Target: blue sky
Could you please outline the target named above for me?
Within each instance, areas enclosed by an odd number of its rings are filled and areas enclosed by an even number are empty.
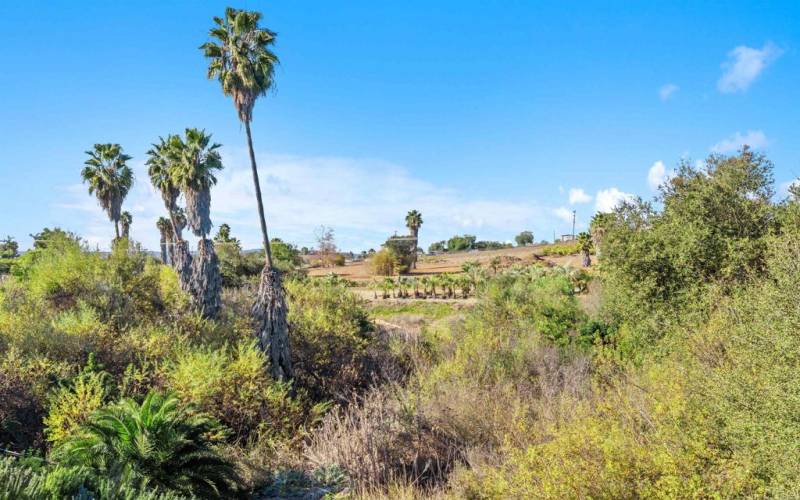
[[[595,213],[627,195],[654,196],[653,187],[683,156],[699,161],[712,151],[731,152],[744,141],[764,150],[774,163],[777,188],[800,175],[800,147],[798,143],[800,91],[800,2],[487,2],[483,1],[317,2],[247,0],[234,6],[263,11],[267,26],[278,32],[277,52],[282,60],[275,93],[257,103],[253,127],[272,235],[311,246],[316,225],[333,226],[342,248],[358,250],[378,246],[388,233],[403,229],[403,215],[413,207],[423,212],[422,245],[460,233],[476,234],[480,239],[509,240],[522,229],[533,229],[538,240],[569,231],[570,210],[577,210],[579,228]],[[197,47],[205,41],[212,16],[222,14],[226,2],[88,2],[82,1],[1,2],[5,43],[3,70],[0,74],[0,235],[10,234],[28,248],[31,234],[45,226],[60,226],[83,235],[91,244],[106,248],[114,230],[79,181],[85,151],[95,142],[120,142],[130,155],[139,180],[124,207],[134,214],[133,237],[154,249],[159,239],[153,222],[164,211],[148,183],[143,166],[145,152],[157,137],[191,126],[208,129],[222,145],[226,169],[212,195],[212,218],[216,225],[226,221],[249,248],[258,246],[259,236],[243,134],[231,103],[205,75],[206,62]]]

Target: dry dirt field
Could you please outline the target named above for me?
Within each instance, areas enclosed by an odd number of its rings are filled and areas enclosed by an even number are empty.
[[[515,263],[534,262],[537,258],[537,250],[542,249],[542,244],[528,247],[518,247],[495,250],[471,251],[447,253],[441,255],[420,257],[416,268],[410,272],[409,276],[421,276],[451,272],[459,272],[463,264],[468,261],[477,261],[485,267],[496,257],[501,257],[501,267],[507,267]],[[309,276],[323,276],[333,273],[347,279],[358,282],[368,282],[372,277],[368,261],[361,262],[350,262],[343,266],[309,269]],[[569,255],[567,256],[556,256],[538,257],[538,259],[558,265],[580,266],[580,255]]]

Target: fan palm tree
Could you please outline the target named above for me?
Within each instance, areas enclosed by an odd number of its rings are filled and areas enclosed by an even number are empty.
[[[217,181],[214,172],[223,168],[220,154],[218,153],[219,144],[211,143],[211,134],[206,134],[204,130],[188,127],[185,131],[185,139],[177,135],[171,136],[168,153],[170,161],[169,168],[169,174],[172,182],[184,195],[186,202],[186,217],[189,227],[196,236],[206,239],[211,230],[210,211],[210,189]]]
[[[272,260],[254,151],[250,126],[254,106],[258,97],[265,95],[272,88],[274,81],[274,70],[279,61],[271,49],[277,35],[271,31],[258,25],[262,15],[258,12],[234,9],[228,6],[224,18],[214,17],[215,27],[208,32],[213,40],[200,46],[209,60],[208,79],[216,79],[220,82],[224,95],[232,97],[240,120],[245,126],[257,201],[267,265],[272,267]]]
[[[120,144],[95,144],[92,150],[86,151],[89,158],[85,162],[81,175],[83,182],[89,185],[89,193],[96,196],[101,206],[115,226],[115,235],[118,240],[120,236],[120,230],[119,223],[121,215],[121,206],[133,183],[133,174],[126,162],[132,158],[123,153]]]
[[[416,210],[412,210],[407,213],[405,220],[406,226],[411,232],[411,234],[415,239],[418,238],[418,233],[421,226],[423,222],[422,218],[421,213]]]
[[[591,260],[590,253],[592,249],[592,239],[591,235],[587,232],[581,232],[577,237],[579,249],[581,253],[582,259],[582,267],[589,267],[591,264]]]
[[[173,231],[178,239],[182,239],[181,228],[179,228],[175,218],[177,208],[177,202],[180,192],[178,188],[173,181],[170,169],[172,163],[170,151],[170,147],[176,143],[171,135],[166,138],[159,138],[159,143],[153,144],[151,149],[147,151],[148,159],[146,163],[148,167],[148,172],[152,185],[159,191],[173,226]]]
[[[129,238],[130,232],[130,227],[133,220],[132,216],[129,211],[125,211],[121,213],[120,218],[121,236],[126,239]]]
[[[131,399],[125,399],[111,406],[96,411],[78,431],[54,449],[53,454],[59,461],[71,465],[92,467],[103,477],[125,479],[133,484],[144,485],[162,492],[175,492],[194,497],[213,498],[226,497],[232,494],[237,478],[231,463],[217,453],[209,436],[220,431],[218,424],[207,415],[180,407],[177,397],[150,392],[140,404]]]
[[[408,212],[405,219],[406,225],[414,239],[414,247],[412,264],[412,268],[416,268],[417,259],[418,237],[419,230],[423,222],[421,213],[414,209]]]
[[[211,187],[217,182],[214,172],[223,168],[221,159],[218,149],[221,145],[211,142],[211,135],[195,128],[186,128],[185,139],[175,135],[170,138],[168,154],[169,158],[169,172],[173,183],[183,194],[186,201],[186,220],[193,233],[200,238],[197,255],[192,259],[191,270],[191,278],[188,288],[195,299],[195,303],[204,317],[211,318],[216,316],[220,307],[221,285],[221,277],[218,260],[212,242],[207,238],[212,226],[210,218]],[[185,269],[185,262],[182,262],[181,274]]]
[[[169,232],[169,228],[171,227],[171,223],[168,219],[164,217],[160,217],[156,222],[156,226],[159,231],[160,235],[160,243],[161,259],[164,264],[169,264],[167,249],[167,244]]]
[[[209,62],[207,76],[220,82],[224,95],[231,97],[240,120],[245,126],[252,173],[266,261],[253,310],[254,319],[257,325],[260,346],[269,355],[272,376],[280,380],[292,378],[291,355],[289,346],[285,296],[280,273],[273,264],[250,126],[256,100],[267,93],[273,87],[275,68],[280,62],[272,50],[276,36],[273,32],[259,25],[262,15],[257,12],[229,8],[225,9],[225,16],[213,18],[215,26],[208,32],[212,40],[200,46]]]
[[[599,212],[594,215],[590,223],[590,231],[592,238],[596,256],[599,259],[601,255],[602,245],[602,241],[607,229],[613,222],[615,215],[612,213],[605,213]]]

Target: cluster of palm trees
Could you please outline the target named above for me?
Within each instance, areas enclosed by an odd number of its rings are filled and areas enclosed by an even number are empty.
[[[285,294],[280,273],[273,265],[251,131],[253,112],[256,101],[273,87],[275,68],[279,62],[272,49],[277,34],[259,25],[262,14],[228,7],[223,17],[215,17],[209,33],[210,40],[200,47],[209,62],[207,78],[219,80],[224,95],[232,98],[239,119],[245,127],[265,256],[265,266],[252,310],[260,346],[269,356],[273,377],[283,380],[291,378],[292,373]],[[162,196],[168,216],[158,220],[156,224],[161,236],[161,253],[163,261],[172,264],[178,271],[182,286],[195,297],[195,302],[205,317],[214,317],[218,311],[221,280],[213,244],[207,237],[211,228],[210,212],[210,188],[217,182],[213,172],[222,168],[217,144],[210,143],[211,136],[202,130],[189,127],[183,135],[170,135],[159,140],[147,154],[150,180]],[[132,217],[120,209],[133,183],[133,173],[126,163],[132,158],[124,153],[119,144],[95,144],[81,175],[114,225],[117,240],[129,234]],[[193,258],[181,234],[186,225],[200,238],[197,255]],[[184,208],[177,206],[180,195],[186,203]]]
[[[211,135],[202,130],[190,128],[185,130],[184,136],[172,135],[160,139],[147,153],[148,172],[152,184],[160,193],[169,217],[159,219],[156,224],[161,234],[163,260],[173,265],[177,270],[182,288],[191,294],[198,309],[204,317],[216,317],[220,307],[221,279],[218,262],[212,241],[208,239],[212,224],[210,218],[210,189],[216,182],[215,172],[223,168],[218,144],[211,142]],[[196,256],[192,257],[182,232],[187,225],[194,234],[200,238]],[[181,194],[185,202],[185,209],[178,204]]]

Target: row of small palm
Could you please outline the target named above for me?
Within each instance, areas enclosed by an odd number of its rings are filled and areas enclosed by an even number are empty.
[[[382,279],[372,281],[368,286],[373,292],[374,298],[378,299],[378,291],[383,299],[391,298],[444,299],[467,298],[475,293],[483,278],[477,278],[467,273],[442,273],[442,274],[419,277],[400,276],[396,277],[386,277]]]

